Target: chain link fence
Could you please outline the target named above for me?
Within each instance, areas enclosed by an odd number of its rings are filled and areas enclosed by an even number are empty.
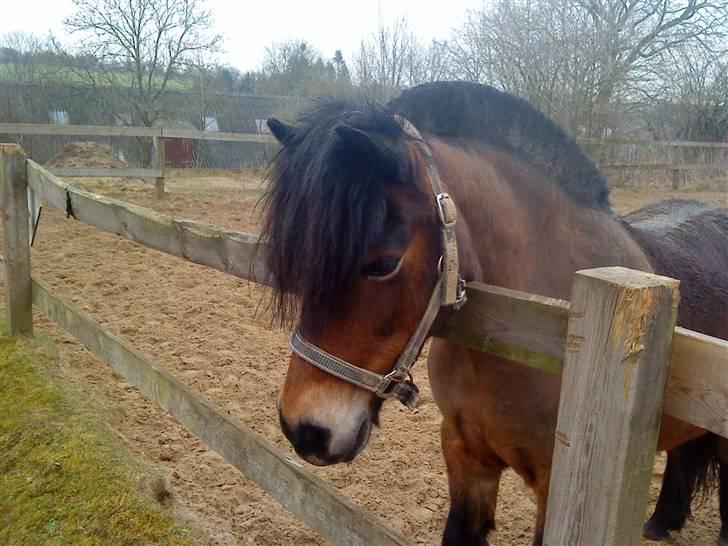
[[[230,94],[197,94],[190,92],[175,91],[167,94],[158,106],[160,114],[155,126],[200,130],[212,133],[219,132],[254,134],[267,134],[266,118],[273,117],[291,120],[305,104],[305,100],[296,97]],[[66,85],[0,81],[0,123],[138,126],[130,112],[113,113],[105,106],[111,101],[120,101],[110,89],[101,93],[92,88]],[[242,168],[259,166],[267,162],[275,151],[275,146],[263,143],[248,143],[185,139],[172,139],[167,144],[169,167],[222,168]],[[32,159],[44,164],[71,142],[96,142],[110,147],[118,158],[131,167],[149,167],[155,155],[152,141],[150,137],[32,135],[0,134],[0,141],[20,143]]]

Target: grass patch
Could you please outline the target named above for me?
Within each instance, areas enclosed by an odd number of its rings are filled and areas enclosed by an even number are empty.
[[[78,73],[69,67],[53,65],[36,65],[31,73],[30,80],[42,80],[47,83],[74,85],[88,85],[91,81],[83,74]],[[167,83],[167,90],[174,91],[192,90],[193,86],[193,80],[182,75],[178,75],[170,78]],[[0,63],[0,81],[16,81],[19,76],[12,63]],[[133,77],[129,72],[117,71],[112,76],[118,86],[125,89],[131,85]],[[92,71],[98,86],[103,88],[110,86],[106,76],[100,72]],[[163,79],[161,76],[155,76],[154,81],[157,86],[161,84]],[[23,78],[22,71],[20,77]]]
[[[134,485],[140,475],[148,474],[142,467],[123,460],[117,440],[87,419],[90,407],[84,407],[73,393],[50,378],[57,361],[55,348],[48,342],[0,337],[0,544],[146,545],[194,545],[188,530],[175,523],[161,507],[145,497]]]

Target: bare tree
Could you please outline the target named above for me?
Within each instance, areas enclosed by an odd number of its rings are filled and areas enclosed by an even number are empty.
[[[40,79],[44,67],[41,61],[41,56],[47,50],[42,40],[32,33],[20,32],[9,32],[0,38],[0,52],[2,52],[2,60],[11,79],[18,81],[35,81]]]
[[[613,125],[618,110],[627,102],[640,99],[655,81],[655,66],[668,51],[675,51],[693,44],[706,44],[726,33],[728,22],[728,4],[722,0],[497,0],[481,9],[470,12],[464,25],[456,31],[448,43],[451,65],[460,77],[490,83],[523,96],[576,132],[599,136]]]
[[[722,141],[728,138],[728,57],[725,53],[728,48],[727,43],[725,48],[711,51],[701,47],[684,48],[667,55],[660,71],[661,85],[649,113],[648,120],[649,127],[657,138],[684,140]]]
[[[203,0],[73,0],[77,12],[64,22],[67,29],[78,38],[78,46],[73,50],[75,70],[85,81],[96,88],[113,89],[113,95],[103,92],[99,96],[122,122],[151,126],[160,115],[160,101],[169,90],[171,80],[196,59],[210,55],[218,50],[221,37],[212,32],[212,15],[204,7]]]
[[[407,17],[396,18],[391,24],[386,24],[380,15],[378,27],[367,40],[362,40],[358,54],[354,57],[354,67],[356,79],[363,92],[372,98],[383,100],[390,98],[398,90],[421,82],[424,75],[434,72],[427,56],[423,55],[423,47],[410,28]]]

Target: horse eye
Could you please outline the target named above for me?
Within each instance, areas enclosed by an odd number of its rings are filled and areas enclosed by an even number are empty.
[[[381,280],[393,274],[398,270],[400,262],[400,257],[386,257],[377,259],[364,265],[361,270],[362,275],[368,278],[372,278],[376,280]]]

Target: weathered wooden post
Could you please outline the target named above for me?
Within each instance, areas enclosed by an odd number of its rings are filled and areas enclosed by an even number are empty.
[[[679,296],[677,280],[618,267],[577,271],[573,284],[550,487],[544,543],[549,546],[574,545],[628,545],[641,543],[641,531],[645,513],[662,410],[663,395]]]
[[[153,137],[155,153],[155,169],[161,171],[160,176],[155,178],[155,182],[156,198],[163,199],[165,192],[164,184],[165,158],[165,139],[162,135],[158,137]]]
[[[26,157],[21,147],[16,144],[0,144],[0,176],[2,184],[2,219],[4,252],[6,325],[10,334],[15,335],[22,333],[32,334],[32,301],[31,284],[29,218],[27,187]]]

